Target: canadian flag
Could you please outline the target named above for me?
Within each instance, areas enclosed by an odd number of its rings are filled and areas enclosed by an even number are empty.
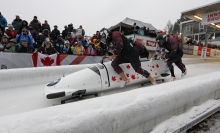
[[[38,52],[35,52],[32,56],[32,60],[34,67],[38,67],[49,66],[59,66],[60,64],[60,56],[59,54],[45,55]]]

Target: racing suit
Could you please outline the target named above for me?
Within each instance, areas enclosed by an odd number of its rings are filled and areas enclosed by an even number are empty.
[[[142,75],[147,78],[148,78],[150,74],[145,70],[144,71],[141,67],[141,64],[139,58],[139,54],[138,52],[124,35],[121,35],[121,33],[117,31],[116,31],[112,33],[112,40],[114,53],[116,56],[114,60],[113,60],[111,64],[114,70],[119,74],[123,71],[119,65],[123,63],[130,63],[133,68],[135,71],[136,72]]]
[[[167,66],[168,66],[171,73],[171,76],[174,77],[175,77],[174,73],[174,69],[172,63],[175,63],[178,68],[183,72],[181,73],[184,73],[186,69],[184,64],[182,62],[183,51],[179,48],[179,42],[176,38],[172,37],[169,37],[166,46],[165,44],[165,48],[169,51],[168,52],[165,56],[165,58],[169,59],[167,61]]]

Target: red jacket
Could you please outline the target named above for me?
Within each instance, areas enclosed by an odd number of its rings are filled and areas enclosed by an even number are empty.
[[[17,32],[15,30],[11,30],[7,29],[5,32],[9,38],[9,40],[12,39],[16,38]]]

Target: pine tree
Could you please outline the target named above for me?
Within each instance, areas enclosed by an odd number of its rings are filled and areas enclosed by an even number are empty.
[[[165,30],[167,34],[171,34],[173,31],[174,26],[171,22],[170,20],[169,20],[166,25],[164,29]]]

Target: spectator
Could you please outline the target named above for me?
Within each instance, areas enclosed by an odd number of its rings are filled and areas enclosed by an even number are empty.
[[[25,20],[23,20],[19,30],[19,33],[17,34],[21,34],[22,33],[22,29],[25,29],[23,28],[28,29],[28,22]]]
[[[10,23],[8,26],[8,28],[5,32],[9,38],[9,40],[16,38],[17,33],[14,29],[13,31],[13,27]]]
[[[73,32],[73,28],[74,28],[72,23],[68,25],[68,32]]]
[[[94,41],[94,45],[96,49],[99,45],[100,47],[100,43],[98,39],[93,39]]]
[[[83,48],[82,43],[83,42],[79,41],[78,40],[77,45],[74,49],[73,54],[78,55],[83,55],[85,51],[84,46]]]
[[[88,47],[85,51],[85,55],[90,56],[96,56],[97,55],[96,51],[93,47],[93,44],[91,42]]]
[[[32,25],[30,23],[29,27],[29,31],[31,35],[34,40],[34,42],[36,42],[38,34],[38,32],[34,29]]]
[[[80,25],[78,29],[77,28],[76,33],[78,38],[82,38],[85,34],[85,32],[83,28],[82,29],[82,25]]]
[[[85,48],[89,47],[89,45],[87,41],[86,40],[85,38],[82,42],[84,48],[87,49]]]
[[[39,48],[42,44],[44,41],[50,41],[50,38],[48,29],[44,29],[43,32],[43,34],[39,33],[38,37],[37,35],[37,41],[36,39],[37,43],[36,42],[34,47],[36,48]]]
[[[64,38],[70,42],[72,42],[73,39],[71,35],[71,32],[68,32],[67,36],[68,37]]]
[[[54,27],[54,30],[52,30],[51,34],[51,38],[54,42],[57,38],[59,34],[60,36],[60,31],[56,28],[58,28],[56,24]]]
[[[52,46],[51,42],[47,41],[44,41],[42,44],[42,45],[37,51],[43,54],[48,54],[49,55],[57,53],[57,50]]]
[[[7,21],[4,16],[3,17],[0,11],[0,28],[2,31],[4,35],[5,29],[5,28],[7,25]]]
[[[9,42],[11,47],[10,49],[6,49],[3,51],[8,52],[12,52],[13,53],[17,51],[15,50],[19,48],[19,45],[18,45],[16,40],[15,39],[11,39]]]
[[[46,19],[43,25],[42,23],[41,32],[43,32],[46,28],[49,32],[50,33],[51,32],[50,27],[50,26],[47,21]]]
[[[101,46],[97,47],[96,54],[97,52],[97,56],[103,56],[103,51],[101,47],[99,47]]]
[[[16,50],[16,52],[21,53],[33,53],[35,49],[33,47],[29,46],[28,42],[26,40],[22,40],[20,41],[22,45],[21,46],[21,47]]]
[[[64,41],[63,54],[72,54],[71,45],[70,47],[70,43],[67,39],[67,41]]]
[[[71,31],[71,35],[73,39],[76,38],[76,29],[73,29],[72,33]]]
[[[137,34],[139,29],[139,26],[136,25],[136,23],[134,23],[132,28],[131,29],[131,34],[134,33],[132,34]]]
[[[3,49],[2,49],[3,51],[8,43],[8,36],[4,35],[1,40],[1,44],[3,45]]]
[[[67,36],[68,32],[68,28],[65,24],[64,29],[62,32],[62,36],[64,40]]]
[[[62,53],[63,47],[64,47],[64,43],[61,35],[58,35],[57,38],[57,40],[53,42],[53,45],[56,50],[60,53]]]
[[[21,40],[25,40],[31,48],[32,46],[33,48],[33,41],[29,34],[28,35],[28,31],[25,27],[22,31],[23,32],[19,35],[17,35],[16,40],[18,43],[22,44]]]
[[[144,27],[142,27],[138,30],[138,34],[143,35],[144,35]]]
[[[38,32],[36,33],[40,32],[41,28],[41,23],[37,18],[37,16],[34,16],[34,18],[30,23],[30,25],[34,26],[32,27]]]
[[[146,29],[146,27],[144,27],[144,35],[147,35],[145,36],[149,35],[149,28]]]
[[[22,19],[20,19],[20,18],[17,14],[16,17],[13,21],[12,24],[15,30],[18,34],[20,34],[19,30],[20,32],[20,29],[22,23]]]
[[[96,31],[96,34],[95,34],[97,38],[101,38],[100,32],[98,31]]]
[[[3,34],[1,28],[0,30],[0,39],[5,35]]]

